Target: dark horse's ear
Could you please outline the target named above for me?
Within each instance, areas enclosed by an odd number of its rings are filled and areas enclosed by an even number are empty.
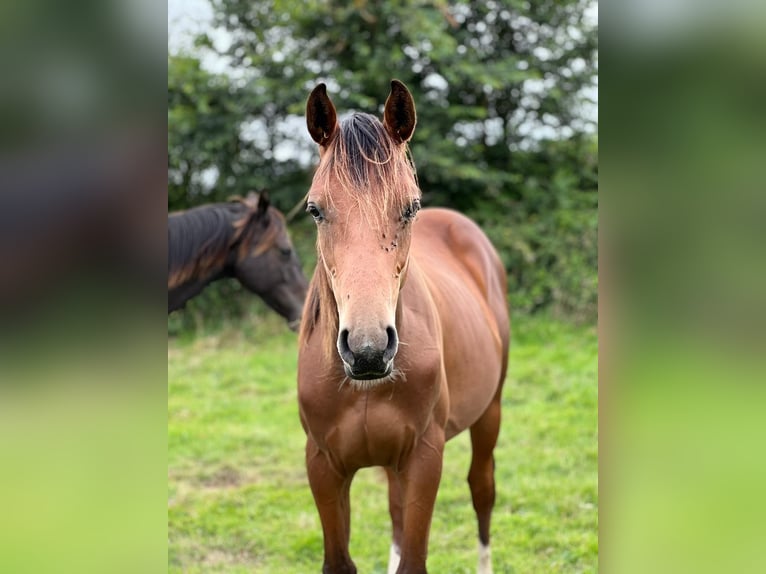
[[[334,106],[327,94],[325,83],[320,83],[311,93],[308,99],[306,109],[306,114],[308,131],[315,142],[321,146],[325,146],[334,134],[337,128],[337,114]]]
[[[265,214],[270,204],[270,199],[267,191],[263,191],[258,195],[257,214],[261,215]]]
[[[384,111],[384,125],[390,135],[399,143],[407,142],[412,136],[416,125],[416,114],[414,101],[407,87],[400,81],[395,79],[391,81],[391,91],[386,101]]]

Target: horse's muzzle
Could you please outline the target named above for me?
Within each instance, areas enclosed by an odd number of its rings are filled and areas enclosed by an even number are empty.
[[[345,328],[339,333],[338,342],[338,350],[344,365],[345,373],[351,378],[357,380],[373,380],[387,377],[393,371],[393,359],[398,349],[398,337],[395,328],[389,326],[386,330],[387,339],[385,347],[381,349],[369,344],[365,344],[353,350],[349,345],[349,331]]]
[[[393,370],[393,361],[391,361],[381,372],[374,371],[358,372],[344,363],[344,370],[347,376],[354,380],[364,381],[371,380],[383,379],[389,376]]]

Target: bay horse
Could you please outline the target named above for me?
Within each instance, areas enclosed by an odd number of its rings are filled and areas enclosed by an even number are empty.
[[[198,294],[211,282],[226,277],[234,277],[245,287],[262,298],[267,305],[287,320],[290,328],[296,331],[299,325],[308,284],[288,234],[284,215],[271,205],[267,192],[234,199],[228,202],[205,205],[168,215],[168,313],[183,307],[187,301]]]
[[[349,554],[350,522],[349,488],[357,469],[382,465],[387,473],[393,536],[388,573],[406,574],[425,573],[429,531],[441,473],[444,443],[469,428],[473,454],[468,479],[478,523],[479,574],[491,573],[490,520],[495,497],[493,452],[500,428],[501,391],[506,372],[510,333],[504,268],[489,240],[473,221],[449,209],[419,209],[421,195],[407,145],[416,125],[413,97],[403,83],[393,79],[382,119],[358,112],[339,122],[325,85],[320,83],[307,99],[307,131],[319,147],[319,163],[306,199],[307,209],[316,222],[318,262],[309,289],[299,341],[298,390],[300,419],[307,436],[305,457],[309,482],[325,535],[323,573],[356,573],[356,568]]]

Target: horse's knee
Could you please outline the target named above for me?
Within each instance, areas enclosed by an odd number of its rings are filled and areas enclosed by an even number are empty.
[[[494,457],[491,456],[485,460],[480,461],[475,458],[472,461],[470,469],[467,478],[470,487],[472,492],[482,492],[488,490],[494,491]]]
[[[472,498],[473,505],[476,512],[479,513],[485,512],[493,508],[495,501],[495,489],[494,480],[490,479],[488,480],[469,482]]]

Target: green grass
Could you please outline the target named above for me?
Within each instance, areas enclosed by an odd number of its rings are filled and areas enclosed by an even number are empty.
[[[296,337],[278,324],[266,322],[258,333],[230,329],[212,336],[171,340],[168,349],[168,528],[169,572],[217,572],[310,573],[322,571],[322,530],[306,479],[303,457],[305,436],[298,420],[296,394]],[[544,317],[523,317],[514,322],[509,371],[503,399],[503,424],[496,452],[497,500],[491,526],[494,573],[596,572],[598,563],[597,408],[597,337],[593,327],[576,327]],[[471,451],[466,432],[447,443],[443,475],[432,524],[428,566],[433,573],[475,572],[477,539],[475,521],[466,479]],[[361,574],[385,572],[390,538],[386,483],[380,469],[365,469],[356,474],[351,493],[352,515],[351,554]]]

